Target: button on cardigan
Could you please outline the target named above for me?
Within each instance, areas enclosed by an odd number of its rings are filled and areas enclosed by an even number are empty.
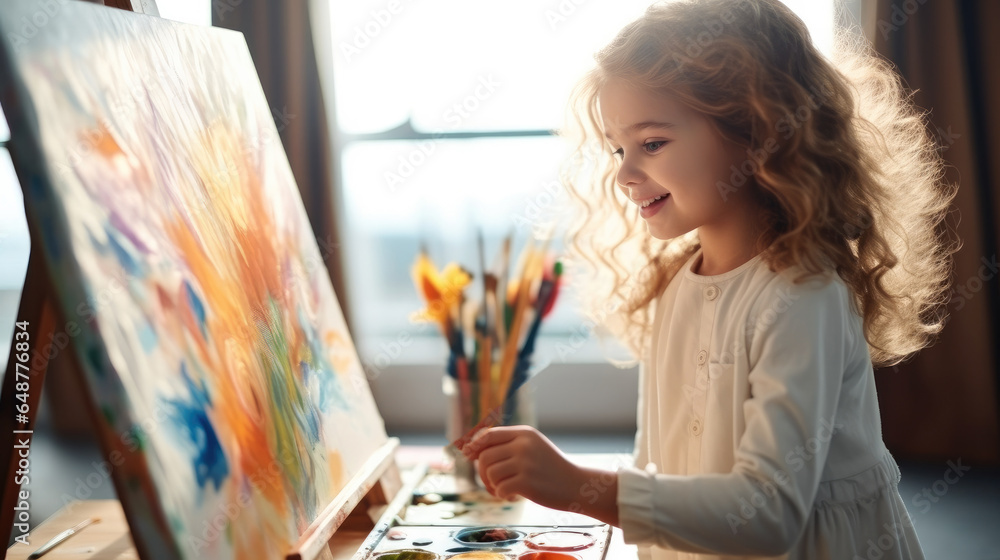
[[[626,542],[639,544],[640,557],[654,560],[736,558],[837,559],[923,559],[912,523],[898,492],[899,468],[883,444],[872,364],[859,315],[851,308],[849,289],[835,273],[794,284],[796,267],[775,274],[759,255],[735,269],[712,277],[692,272],[703,252],[698,248],[657,299],[651,348],[642,361],[635,466],[619,469],[618,513]]]

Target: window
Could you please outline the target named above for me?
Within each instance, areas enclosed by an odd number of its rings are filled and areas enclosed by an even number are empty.
[[[157,0],[156,4],[160,17],[176,21],[207,26],[211,26],[212,8],[211,0]]]
[[[0,291],[20,293],[27,264],[30,242],[24,213],[22,195],[9,152],[4,146],[0,151],[0,198],[3,202],[0,206]]]
[[[434,335],[433,331],[409,323],[409,314],[420,306],[409,271],[421,243],[426,245],[438,267],[454,260],[478,272],[477,227],[484,231],[488,266],[506,234],[515,233],[515,251],[522,247],[541,211],[559,213],[559,205],[568,199],[555,182],[565,146],[549,132],[560,126],[572,84],[593,64],[592,55],[649,5],[648,0],[564,0],[560,1],[512,0],[502,3],[444,0],[432,3],[368,0],[333,5],[332,17],[333,71],[342,192],[339,207],[354,325],[362,355],[376,353],[379,345],[404,333]],[[834,29],[833,0],[786,0],[809,25],[816,43],[829,53]],[[583,322],[565,298],[543,330],[546,335],[567,336]]]
[[[7,147],[10,137],[10,132],[4,114],[0,108],[0,347],[5,351],[0,358],[0,365],[6,364],[9,356],[8,350],[13,336],[14,322],[17,311],[27,265],[30,244],[20,188]]]

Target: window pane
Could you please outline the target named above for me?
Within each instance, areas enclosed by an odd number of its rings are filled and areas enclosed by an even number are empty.
[[[0,198],[3,202],[0,206],[0,290],[20,289],[26,268],[30,243],[24,213],[22,195],[8,150],[0,148]]]
[[[338,124],[343,131],[351,133],[376,132],[393,128],[411,118],[417,131],[550,129],[561,126],[565,104],[572,85],[593,63],[593,53],[606,44],[623,25],[639,16],[650,3],[646,0],[603,0],[548,2],[513,0],[486,3],[452,0],[418,3],[366,0],[338,3],[333,8],[334,81]],[[828,50],[833,34],[833,0],[789,0],[785,1],[807,22],[818,45]],[[397,7],[395,14],[388,10],[389,4]]]
[[[9,154],[6,149],[0,148],[0,215],[0,352],[0,366],[6,364],[10,355],[9,350],[22,287],[26,270],[30,245],[23,207],[22,195]]]
[[[211,26],[211,0],[158,0],[157,7],[160,17],[177,21],[207,26]],[[239,3],[232,3],[235,8]],[[250,9],[249,4],[243,9]]]
[[[424,3],[401,3],[397,14],[388,13],[384,0],[339,3],[333,10],[334,77],[340,127],[347,132],[371,132],[394,127],[411,116],[418,130],[479,130],[556,128],[560,123],[570,86],[592,62],[592,53],[649,4],[646,0],[592,0],[577,6],[570,1],[560,3],[519,0],[486,3],[463,0],[440,0]]]
[[[835,24],[834,2],[830,0],[819,1],[815,0],[781,0],[784,4],[790,8],[802,19],[809,29],[813,42],[821,51],[829,56],[832,52]]]
[[[2,107],[0,107],[0,142],[7,142],[10,138],[10,132],[5,116],[3,112]]]
[[[350,145],[344,152],[344,212],[342,218],[349,243],[346,248],[352,300],[362,307],[353,315],[362,334],[390,334],[413,328],[407,317],[420,306],[409,270],[423,239],[439,269],[452,260],[474,271],[478,279],[479,263],[476,245],[476,227],[482,227],[486,241],[487,267],[498,251],[502,237],[512,232],[515,236],[513,251],[518,252],[529,235],[562,216],[561,209],[569,197],[556,183],[558,162],[565,157],[564,141],[551,137],[459,140],[428,142],[364,142]]]

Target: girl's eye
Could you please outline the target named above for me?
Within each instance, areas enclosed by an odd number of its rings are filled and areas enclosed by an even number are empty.
[[[643,145],[643,149],[648,153],[653,153],[657,151],[663,145],[667,143],[667,141],[651,141],[653,142],[648,142]],[[624,158],[624,153],[623,148],[620,148],[613,152],[612,151],[613,156],[617,156],[620,158]]]
[[[652,141],[644,144],[644,148],[650,153],[654,152],[659,149],[662,145],[666,144],[666,141]]]

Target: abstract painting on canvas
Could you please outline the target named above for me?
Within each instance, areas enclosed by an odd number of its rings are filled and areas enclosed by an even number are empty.
[[[44,251],[63,322],[81,327],[73,341],[99,425],[104,450],[115,466],[115,483],[139,551],[146,558],[281,558],[387,437],[328,277],[325,257],[318,249],[243,36],[231,31],[181,24],[80,2],[5,0],[0,19],[0,85],[12,132],[12,152],[23,186],[28,217],[40,239],[33,239],[32,251]]]

